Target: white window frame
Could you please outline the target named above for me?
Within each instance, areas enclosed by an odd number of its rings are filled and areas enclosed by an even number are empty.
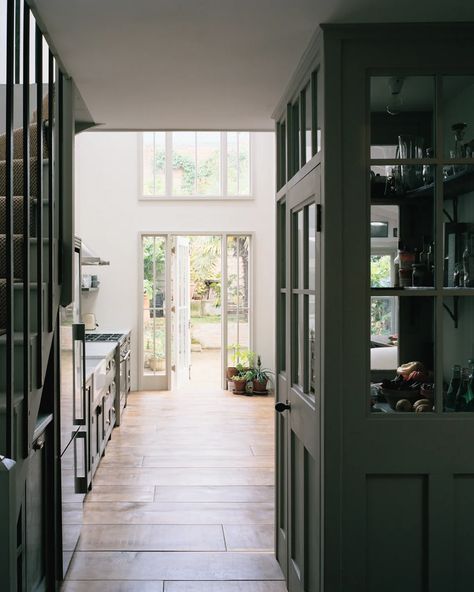
[[[255,294],[256,274],[255,270],[256,236],[254,231],[185,231],[166,232],[144,231],[138,231],[138,295],[139,295],[137,308],[138,320],[138,374],[138,390],[171,390],[173,381],[173,354],[172,350],[173,320],[173,296],[171,263],[172,259],[172,238],[178,236],[219,236],[221,241],[222,299],[221,326],[221,388],[226,391],[227,387],[226,370],[228,363],[228,303],[228,272],[227,243],[228,237],[249,237],[249,277],[250,281],[249,290],[249,349],[253,352],[255,345],[255,315],[256,305]],[[143,261],[143,239],[146,236],[164,237],[166,241],[166,287],[165,291],[166,341],[166,375],[144,376],[144,358],[143,345],[144,341],[143,318],[144,311],[142,294],[144,274]],[[150,386],[152,380],[156,381]]]
[[[138,180],[139,184],[138,189],[138,199],[145,201],[163,201],[170,202],[189,201],[193,202],[200,201],[239,201],[254,200],[253,171],[254,134],[249,131],[249,195],[227,195],[227,131],[220,131],[221,138],[220,142],[221,154],[220,161],[221,193],[214,195],[201,195],[197,194],[189,195],[172,195],[172,135],[173,131],[165,131],[165,193],[162,195],[145,195],[143,191],[144,184],[143,163],[143,142],[144,132],[140,132],[137,136],[138,164],[139,168]]]

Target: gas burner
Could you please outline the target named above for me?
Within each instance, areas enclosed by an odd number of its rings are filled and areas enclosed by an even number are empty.
[[[89,342],[99,342],[97,341],[106,342],[116,342],[120,341],[124,334],[116,333],[86,333],[85,340]]]

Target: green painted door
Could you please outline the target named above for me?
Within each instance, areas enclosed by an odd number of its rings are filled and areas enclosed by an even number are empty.
[[[287,578],[289,592],[316,592],[320,590],[320,471],[320,420],[321,416],[320,383],[320,233],[318,227],[320,212],[320,172],[317,166],[288,191],[278,207],[278,226],[280,250],[278,254],[278,332],[277,341],[284,350],[278,352],[277,438],[277,557]]]

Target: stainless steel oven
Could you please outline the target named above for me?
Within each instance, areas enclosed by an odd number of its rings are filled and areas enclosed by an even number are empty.
[[[130,358],[131,354],[130,347],[130,334],[127,334],[120,344],[120,361],[119,384],[119,412],[117,416],[117,422],[119,425],[121,418],[121,414],[127,403],[127,399],[131,386],[131,377]]]
[[[117,395],[114,402],[116,421],[115,425],[119,426],[121,422],[121,418],[123,410],[127,404],[127,398],[131,388],[131,365],[130,361],[131,349],[131,336],[130,331],[121,332],[115,331],[104,333],[91,332],[86,332],[86,341],[93,342],[116,342],[117,346],[115,354],[115,362],[117,371],[116,378]]]

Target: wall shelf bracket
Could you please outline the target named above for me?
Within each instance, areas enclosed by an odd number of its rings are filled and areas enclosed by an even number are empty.
[[[453,321],[455,329],[459,328],[458,327],[458,296],[454,296],[453,299],[453,308],[451,309],[447,304],[443,303],[443,308],[446,310]]]

